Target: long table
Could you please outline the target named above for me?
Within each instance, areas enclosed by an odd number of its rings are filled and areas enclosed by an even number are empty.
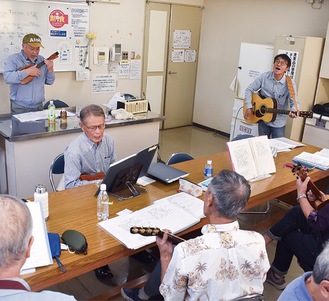
[[[104,265],[118,260],[150,247],[150,246],[136,250],[128,249],[113,237],[97,226],[98,221],[96,215],[96,198],[94,194],[96,190],[96,186],[92,184],[49,194],[49,218],[47,222],[48,232],[56,232],[60,234],[69,229],[78,230],[86,236],[88,243],[88,255],[73,254],[63,251],[60,258],[67,268],[67,273],[61,273],[56,264],[49,266],[37,268],[36,272],[22,276],[35,292],[70,279]],[[290,169],[283,165],[291,162],[292,157],[303,151],[314,152],[320,149],[313,146],[304,146],[285,153],[279,153],[275,160],[277,172],[270,177],[256,182],[251,183],[252,194],[246,208],[248,209],[272,199],[294,191],[296,180]],[[167,184],[156,182],[147,186],[148,192],[138,197],[122,201],[114,200],[114,204],[110,206],[110,217],[115,217],[116,213],[126,208],[134,211],[149,205],[156,200],[176,193],[178,188],[178,182]],[[196,183],[203,181],[203,168],[207,159],[213,159],[214,174],[223,169],[232,169],[228,152],[224,152],[176,164],[175,166],[190,173],[188,179]],[[315,169],[309,173],[314,182],[329,176],[329,170],[325,171]],[[178,235],[183,235],[201,228],[208,221],[205,217],[201,222]]]

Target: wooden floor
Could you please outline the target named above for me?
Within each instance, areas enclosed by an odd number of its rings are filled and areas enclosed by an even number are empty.
[[[49,288],[51,290],[58,291],[72,295],[79,301],[86,300],[108,300],[123,301],[124,299],[118,294],[120,286],[130,284],[132,280],[138,278],[142,281],[146,280],[140,277],[149,273],[153,270],[155,262],[147,264],[133,258],[128,258],[110,265],[111,270],[115,276],[110,280],[101,282],[95,277],[94,272],[87,273],[71,280]],[[204,156],[226,150],[226,144],[228,138],[213,132],[196,127],[189,126],[180,128],[160,131],[160,150],[159,152],[161,160],[166,161],[173,152],[187,152],[196,157]],[[271,200],[268,214],[240,214],[239,219],[241,228],[246,229],[252,229],[262,233],[276,221],[281,218],[291,206],[279,200]],[[281,292],[265,282],[265,289],[264,293],[266,301],[276,301]],[[288,282],[302,274],[302,270],[294,260],[286,278]],[[276,244],[277,243],[273,242],[268,247],[268,255],[271,261],[273,260]],[[252,209],[254,211],[263,211],[266,206],[262,205]],[[140,286],[142,283],[133,283],[132,285]],[[154,252],[155,259],[158,253]],[[110,295],[114,297],[107,297]]]

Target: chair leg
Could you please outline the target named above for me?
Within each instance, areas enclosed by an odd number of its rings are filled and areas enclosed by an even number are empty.
[[[267,204],[266,209],[265,211],[245,211],[239,213],[241,214],[264,214],[268,213],[268,212],[270,208],[270,201],[267,201],[266,204]]]

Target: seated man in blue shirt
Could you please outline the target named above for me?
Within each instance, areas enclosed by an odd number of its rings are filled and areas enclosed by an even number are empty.
[[[16,301],[27,300],[42,301],[46,300],[71,301],[76,300],[74,297],[57,292],[50,291],[32,292],[27,282],[20,278],[20,271],[26,260],[30,255],[31,247],[33,243],[33,238],[32,234],[33,222],[30,212],[28,208],[23,201],[15,197],[7,195],[0,195],[0,226],[1,230],[0,241],[0,297],[1,301]]]
[[[52,85],[55,80],[55,75],[52,60],[46,60],[43,56],[39,55],[41,45],[41,38],[35,34],[26,34],[23,38],[21,51],[8,57],[4,70],[4,79],[6,83],[10,85],[11,114],[17,114],[34,111],[38,111],[43,109],[43,102],[45,99],[45,90],[44,85]],[[25,84],[20,83],[28,76],[34,77],[31,81]],[[44,65],[39,68],[36,66],[44,61]],[[30,67],[23,69],[22,68],[30,65]]]
[[[83,132],[83,133],[71,142],[64,152],[65,163],[64,176],[64,184],[66,189],[80,186],[91,183],[104,177],[111,163],[115,161],[114,141],[110,136],[104,135],[105,125],[105,115],[103,109],[97,105],[92,104],[84,107],[80,112],[80,126]]]
[[[314,267],[313,272],[307,272],[302,275],[294,280],[284,289],[283,293],[279,297],[278,301],[283,301],[290,300],[288,301],[301,300],[306,301],[325,300],[329,300],[329,242],[327,242],[324,248],[317,258]]]
[[[110,164],[114,162],[116,157],[114,149],[114,141],[110,136],[104,135],[105,125],[105,115],[103,110],[100,106],[93,104],[86,106],[80,111],[80,126],[83,132],[83,133],[71,142],[64,152],[65,167],[64,168],[64,184],[66,189],[80,186],[95,182],[104,177],[108,169]],[[114,277],[107,265],[95,270],[97,278],[102,279]]]

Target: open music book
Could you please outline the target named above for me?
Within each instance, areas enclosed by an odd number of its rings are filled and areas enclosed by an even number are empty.
[[[324,148],[320,151],[314,153],[314,154],[307,152],[303,152],[293,158],[293,162],[298,163],[300,163],[306,167],[310,168],[315,167],[321,170],[325,170],[329,169],[329,149]]]
[[[253,181],[261,179],[268,177],[272,173],[276,172],[276,168],[273,157],[270,145],[267,136],[257,136],[259,137],[254,137],[240,140],[227,142],[227,146],[231,160],[233,170],[243,176],[249,181]]]
[[[129,249],[136,249],[155,242],[156,238],[153,236],[151,237],[147,237],[130,233],[130,228],[135,226],[146,227],[148,226],[171,230],[174,235],[198,223],[203,216],[203,201],[186,193],[182,192],[156,201],[151,205],[136,211],[130,214],[122,215],[97,223],[99,226],[117,239]]]
[[[53,261],[51,253],[46,225],[42,212],[41,203],[37,202],[25,202],[31,213],[33,221],[33,226],[32,235],[34,236],[34,240],[31,248],[31,252],[30,256],[26,261],[21,270],[21,273],[24,273],[25,270],[33,269],[34,268],[53,264]]]

